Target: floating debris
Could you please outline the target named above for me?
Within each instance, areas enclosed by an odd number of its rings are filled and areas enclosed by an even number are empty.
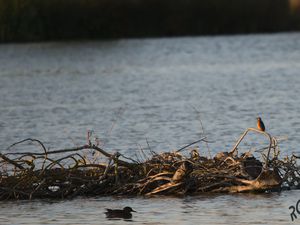
[[[42,142],[36,139],[26,139],[11,145],[5,153],[0,153],[0,200],[17,199],[52,198],[58,199],[71,198],[78,196],[105,196],[112,195],[135,196],[175,195],[179,196],[186,195],[194,195],[209,192],[233,193],[238,192],[261,192],[287,190],[293,188],[300,188],[300,169],[297,163],[299,157],[295,155],[279,159],[280,152],[276,138],[272,137],[267,133],[253,128],[248,128],[241,137],[231,151],[218,153],[212,158],[205,157],[196,149],[189,150],[185,148],[172,152],[156,153],[152,151],[148,159],[140,162],[127,157],[119,153],[111,154],[89,141],[87,145],[74,148],[48,151]],[[250,150],[242,154],[238,154],[238,146],[249,131],[265,135],[271,143],[261,154],[263,160],[256,159]],[[34,143],[39,145],[43,152],[12,152],[12,149],[25,143]],[[204,138],[198,141],[205,141]]]

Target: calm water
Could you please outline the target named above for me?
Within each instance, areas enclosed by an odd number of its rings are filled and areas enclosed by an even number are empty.
[[[209,148],[213,153],[230,149],[243,131],[248,127],[254,127],[258,114],[263,118],[268,132],[275,136],[287,139],[280,144],[282,156],[295,152],[299,155],[300,135],[300,33],[285,34],[163,39],[125,40],[109,41],[105,42],[28,44],[0,45],[0,135],[1,151],[14,142],[29,137],[41,139],[50,149],[69,147],[84,144],[86,131],[91,130],[100,138],[103,148],[109,151],[119,151],[131,157],[139,157],[139,148],[148,149],[147,140],[151,149],[158,152],[177,149],[206,135],[210,141]],[[130,199],[94,198],[52,202],[36,201],[0,202],[0,224],[122,224],[130,221],[110,221],[105,218],[103,212],[105,207],[122,207],[129,205],[138,211],[132,221],[136,224],[291,224],[289,205],[295,205],[300,196],[300,191],[258,195],[241,194],[235,195],[219,195],[179,198]],[[267,144],[263,138],[250,135],[240,149],[259,148]],[[200,143],[200,153],[207,156],[207,146]],[[27,148],[23,145],[19,152]],[[202,121],[205,133],[201,128]]]

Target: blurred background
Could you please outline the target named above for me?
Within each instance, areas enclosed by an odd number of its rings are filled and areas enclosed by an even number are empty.
[[[176,0],[42,0],[0,0],[0,42],[35,41],[70,39],[100,39],[130,37],[149,37],[193,35],[207,35],[264,32],[295,31],[300,29],[300,0]]]

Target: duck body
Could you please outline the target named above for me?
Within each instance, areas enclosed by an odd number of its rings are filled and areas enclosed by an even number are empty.
[[[107,218],[121,218],[128,219],[132,218],[132,216],[131,212],[137,212],[130,207],[125,207],[122,209],[106,209],[107,211],[105,213]]]

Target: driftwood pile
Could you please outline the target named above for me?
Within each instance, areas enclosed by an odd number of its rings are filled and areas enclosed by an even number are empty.
[[[203,157],[196,149],[183,148],[176,151],[157,154],[151,150],[151,156],[142,162],[127,158],[119,153],[111,154],[88,141],[87,145],[74,148],[51,151],[47,150],[43,143],[35,139],[27,139],[16,143],[9,147],[5,154],[0,153],[0,200],[15,199],[54,198],[70,198],[78,196],[94,196],[117,195],[134,196],[138,195],[151,196],[160,194],[167,195],[191,195],[209,192],[223,192],[227,193],[240,192],[261,192],[286,190],[292,188],[300,188],[300,169],[297,163],[298,157],[294,155],[279,160],[280,151],[276,140],[267,133],[252,128],[248,128],[231,151],[218,153],[212,158]],[[270,139],[270,145],[260,154],[263,156],[262,161],[254,157],[250,151],[239,155],[237,147],[244,137],[250,131],[261,133]],[[15,147],[28,142],[37,144],[42,148],[43,152],[11,152]],[[183,150],[190,154],[182,154]]]

